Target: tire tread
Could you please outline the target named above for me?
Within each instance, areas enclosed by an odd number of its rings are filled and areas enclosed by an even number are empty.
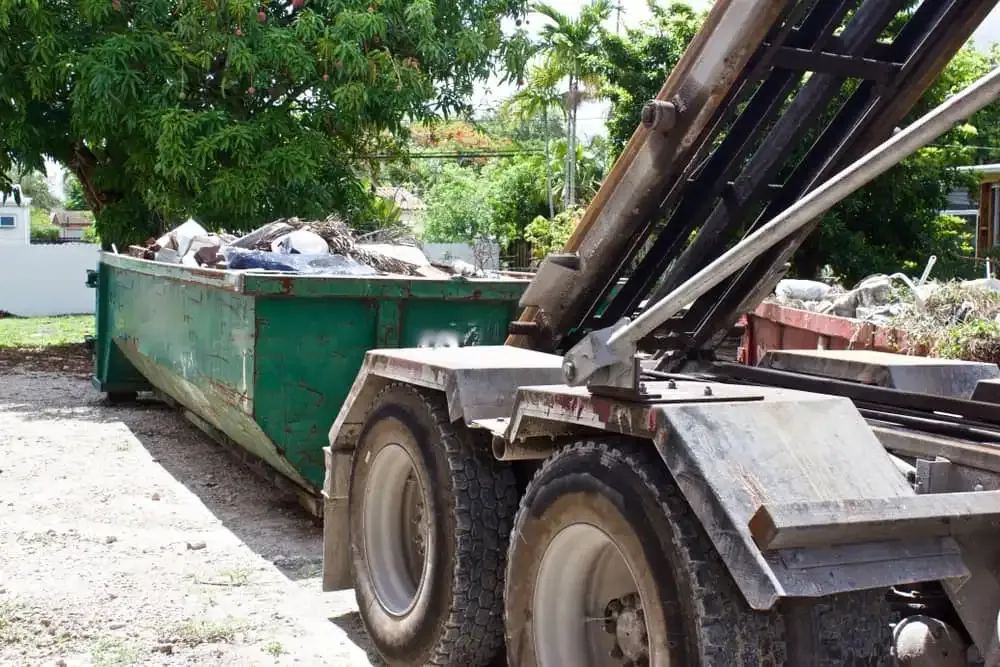
[[[451,507],[457,532],[453,577],[453,595],[445,623],[426,664],[438,667],[483,667],[491,662],[503,644],[503,620],[502,605],[507,544],[517,506],[518,494],[513,473],[509,465],[495,460],[487,443],[476,442],[478,434],[451,423],[444,399],[440,394],[401,383],[389,383],[373,400],[369,415],[386,401],[389,394],[401,391],[413,392],[433,419],[447,460],[453,494]]]
[[[837,595],[809,602],[803,610],[808,616],[806,633],[816,636],[804,645],[790,645],[783,611],[756,611],[747,606],[732,576],[651,443],[622,437],[581,441],[568,445],[548,459],[536,472],[521,501],[508,551],[508,564],[518,544],[516,540],[531,509],[532,499],[552,468],[569,456],[596,455],[607,465],[623,465],[634,471],[644,489],[661,509],[670,529],[678,594],[688,599],[681,603],[688,612],[696,637],[697,655],[690,657],[705,667],[732,667],[736,666],[787,667],[881,666],[889,664],[887,605],[880,601],[881,591],[864,591]]]

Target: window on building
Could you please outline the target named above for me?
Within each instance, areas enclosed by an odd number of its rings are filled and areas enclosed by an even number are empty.
[[[0,228],[12,228],[16,227],[16,217],[9,215],[2,215],[0,218]]]

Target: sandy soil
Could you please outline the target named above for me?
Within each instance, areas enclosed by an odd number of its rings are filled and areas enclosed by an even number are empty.
[[[158,403],[108,407],[86,378],[86,366],[72,358],[83,351],[70,350],[67,359],[46,361],[43,373],[36,364],[0,364],[0,567],[0,664],[4,667],[49,665],[115,667],[134,665],[377,665],[367,654],[352,592],[324,594],[320,591],[321,527],[291,499],[258,478],[174,412]]]

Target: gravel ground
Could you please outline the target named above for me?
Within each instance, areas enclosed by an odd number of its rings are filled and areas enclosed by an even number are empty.
[[[4,667],[50,665],[112,667],[135,665],[368,665],[376,662],[367,653],[352,592],[321,594],[321,527],[291,499],[256,477],[176,413],[157,403],[120,407],[106,406],[80,370],[68,362],[59,374],[9,366],[0,370],[0,664]]]

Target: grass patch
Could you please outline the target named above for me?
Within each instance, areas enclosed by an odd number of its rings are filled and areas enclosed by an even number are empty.
[[[137,663],[141,653],[138,647],[119,637],[104,637],[97,640],[91,650],[91,659],[94,667],[128,667]]]
[[[24,641],[28,635],[17,617],[15,607],[11,604],[7,602],[0,602],[0,645],[14,645]]]
[[[191,575],[191,578],[194,583],[201,585],[205,585],[229,587],[240,587],[252,583],[254,576],[254,569],[246,566],[238,566],[240,567],[227,568],[219,571],[215,577],[208,579],[204,579],[196,575]]]
[[[0,317],[0,348],[41,348],[83,343],[85,337],[94,334],[95,319],[93,315],[80,315],[76,316],[38,317],[21,318],[17,317]]]
[[[286,652],[282,644],[276,641],[273,641],[266,644],[263,648],[264,651],[270,655],[276,658],[281,656]]]
[[[225,570],[220,573],[223,582],[227,585],[235,587],[243,586],[248,584],[252,581],[254,573],[253,569],[248,567],[237,567]]]
[[[214,643],[229,643],[233,641],[240,626],[234,620],[220,621],[209,619],[191,619],[178,626],[173,634],[173,640],[191,646]]]
[[[921,346],[927,350],[930,356],[993,363],[1000,363],[1000,293],[980,287],[966,286],[962,282],[955,281],[942,284],[926,297],[924,309],[917,307],[911,295],[903,304],[903,309],[892,321],[893,326],[906,332],[909,343]]]

